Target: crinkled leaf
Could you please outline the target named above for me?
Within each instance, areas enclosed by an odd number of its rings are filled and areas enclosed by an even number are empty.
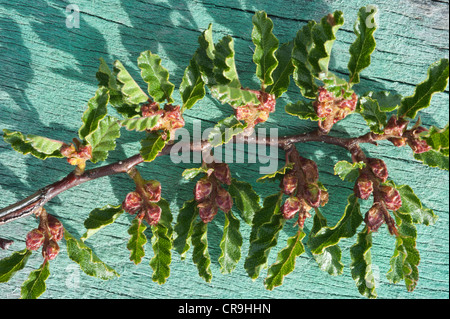
[[[408,291],[412,292],[415,288],[419,279],[418,267],[420,260],[420,256],[419,252],[416,248],[417,231],[413,223],[411,215],[401,213],[398,211],[394,212],[399,234],[396,239],[396,244],[393,256],[390,261],[391,267],[387,274],[387,279],[392,283],[397,283],[404,280]]]
[[[338,30],[344,23],[344,17],[342,11],[337,11],[332,14],[326,16],[318,23],[313,25],[311,33],[314,44],[308,55],[308,60],[312,68],[313,73],[315,77],[319,78],[321,74],[328,74],[328,69],[333,45],[336,39],[336,34]]]
[[[290,84],[290,78],[294,70],[294,67],[292,61],[292,53],[294,42],[290,41],[281,45],[275,56],[279,63],[277,67],[273,73],[273,83],[266,91],[271,94],[272,94],[277,98],[281,97],[288,89]]]
[[[25,135],[20,132],[16,131],[15,132],[5,129],[2,131],[4,132],[3,137],[6,143],[10,144],[14,150],[24,155],[30,154],[34,156],[39,159],[44,160],[51,157],[59,158],[63,157],[59,150],[64,143],[59,141],[53,140],[47,138],[34,135]]]
[[[115,150],[116,144],[116,139],[120,137],[120,126],[116,118],[109,116],[107,116],[100,121],[97,129],[85,137],[86,141],[92,146],[92,157],[91,161],[95,163],[106,160],[108,156],[109,151]]]
[[[219,100],[222,104],[226,103],[233,107],[237,107],[246,105],[251,104],[255,105],[259,105],[260,103],[255,93],[249,91],[244,89],[233,87],[226,85],[216,85],[211,88],[211,93],[213,97]]]
[[[418,154],[414,154],[414,158],[417,160],[430,167],[435,167],[439,168],[443,170],[449,170],[449,156],[442,153],[434,150],[430,150],[430,151],[424,153]]]
[[[32,251],[26,249],[22,249],[24,250],[14,252],[11,256],[4,258],[0,260],[0,283],[8,282],[16,273],[24,268],[27,262],[29,257],[32,253]]]
[[[200,174],[205,173],[203,174],[207,174],[213,169],[209,169],[205,167],[200,167],[196,168],[193,168],[184,170],[181,176],[188,180],[193,179]]]
[[[257,67],[256,70],[256,74],[262,83],[262,86],[264,87],[274,84],[272,74],[277,66],[278,62],[275,53],[278,48],[279,42],[273,33],[273,23],[271,19],[267,17],[266,11],[257,11],[252,19],[253,26],[252,35],[252,40],[255,46],[253,57],[253,60]]]
[[[122,126],[124,126],[127,130],[132,131],[143,131],[150,130],[158,124],[158,120],[160,119],[160,115],[153,115],[155,116],[143,117],[136,117],[130,118],[123,120],[120,122]]]
[[[198,216],[197,206],[197,202],[193,198],[192,200],[186,201],[183,206],[180,210],[177,218],[177,222],[174,229],[177,236],[174,241],[173,245],[176,251],[181,255],[182,259],[186,258],[185,257],[185,253],[189,250],[190,246],[190,242],[193,230],[194,224]]]
[[[141,140],[141,146],[140,153],[144,160],[144,161],[149,162],[153,161],[158,155],[162,151],[169,139],[169,134],[170,133],[166,132],[166,139],[164,139],[161,133],[151,132],[153,133],[149,133],[145,139]]]
[[[432,126],[426,134],[421,136],[421,139],[425,140],[427,143],[433,150],[438,151],[444,154],[448,154],[449,146],[449,124],[448,124],[442,129],[440,129],[434,126]]]
[[[305,252],[305,248],[302,242],[302,240],[306,234],[302,231],[298,231],[297,234],[292,237],[288,238],[287,242],[287,246],[278,253],[277,259],[275,263],[271,265],[268,271],[268,275],[264,282],[266,289],[271,290],[274,288],[282,285],[284,277],[291,273],[295,268],[295,264],[296,258]]]
[[[79,240],[74,237],[65,229],[64,235],[65,241],[66,239],[67,252],[70,259],[78,264],[83,272],[90,276],[102,279],[103,280],[108,280],[119,276],[119,274],[112,268],[99,259],[97,255],[95,255],[91,248],[88,247],[83,241]]]
[[[376,47],[376,42],[374,36],[377,26],[375,23],[367,23],[367,19],[377,13],[377,8],[373,6],[368,6],[366,7],[362,7],[359,11],[357,20],[355,24],[354,31],[357,37],[356,39],[350,47],[350,60],[348,64],[348,68],[350,72],[349,79],[351,84],[356,84],[360,82],[360,75],[361,71],[368,67],[371,62],[371,55],[374,51]]]
[[[99,126],[100,121],[106,116],[107,112],[107,105],[109,102],[109,91],[106,87],[101,87],[96,90],[95,96],[88,101],[88,106],[87,110],[83,113],[82,118],[82,125],[79,130],[79,135],[80,139],[84,140],[87,136],[97,130]]]
[[[382,111],[377,101],[367,96],[360,97],[358,111],[362,116],[365,120],[369,127],[371,131],[377,134],[383,134],[385,126],[387,122],[387,113]]]
[[[227,85],[238,88],[241,88],[241,86],[236,68],[235,62],[234,39],[230,36],[224,36],[215,46],[215,52],[214,67],[213,71],[215,75],[216,83],[223,85]]]
[[[257,179],[257,182],[266,182],[270,181],[270,182],[274,181],[278,181],[282,179],[287,172],[287,171],[292,169],[294,165],[293,163],[289,163],[281,168],[275,172],[274,173],[265,175]]]
[[[148,97],[135,81],[120,61],[116,60],[114,63],[114,71],[116,74],[118,83],[120,83],[120,88],[124,98],[124,103],[131,105],[137,105],[144,102],[148,101]]]
[[[191,242],[193,247],[193,261],[196,265],[198,270],[199,276],[207,282],[211,282],[212,277],[212,273],[210,267],[211,262],[211,258],[208,249],[207,232],[207,228],[208,224],[206,224],[200,219],[193,227]]]
[[[372,234],[368,231],[366,226],[366,228],[358,234],[356,243],[350,248],[350,254],[352,261],[350,267],[352,276],[361,295],[373,299],[377,297],[375,278],[372,269],[371,251],[372,243]]]
[[[315,20],[310,22],[297,32],[296,38],[294,40],[294,44],[292,54],[292,62],[294,67],[293,76],[294,82],[300,89],[303,96],[310,99],[315,99],[318,89],[310,62],[308,61],[308,57],[314,44],[312,33],[313,28],[316,24]]]
[[[253,190],[252,185],[248,183],[243,181],[239,181],[233,178],[231,184],[228,189],[229,192],[232,197],[235,204],[239,211],[240,211],[241,215],[247,224],[251,225],[255,213],[261,209],[259,202],[261,201],[257,193]]]
[[[124,211],[121,205],[114,206],[110,205],[107,205],[101,208],[97,208],[90,212],[89,217],[84,221],[84,225],[86,229],[85,234],[81,238],[82,242],[86,240],[97,232],[101,229],[115,222],[115,221]]]
[[[141,53],[137,60],[138,66],[141,70],[141,75],[143,79],[148,85],[148,92],[151,97],[157,102],[162,102],[173,103],[172,94],[175,86],[169,80],[169,73],[161,64],[161,58],[156,54],[154,54],[148,50]]]
[[[115,107],[120,107],[124,106],[123,96],[121,90],[121,86],[117,82],[116,75],[112,72],[103,58],[100,58],[100,63],[99,68],[96,74],[96,77],[99,83],[99,87],[104,87],[108,88],[110,96],[109,102]]]
[[[381,112],[391,112],[397,109],[400,105],[402,100],[402,96],[399,94],[392,93],[387,91],[383,91],[373,92],[372,91],[365,94],[363,95],[369,97],[377,102],[380,108]]]
[[[215,48],[212,36],[212,24],[210,24],[208,28],[199,36],[198,41],[200,46],[195,53],[194,58],[202,77],[204,83],[209,86],[212,86],[216,84],[214,73]]]
[[[40,267],[40,268],[31,272],[27,280],[23,284],[21,288],[21,299],[36,299],[43,294],[46,290],[46,281],[50,275],[49,262],[44,262]]]
[[[226,118],[218,122],[208,136],[208,140],[212,147],[216,147],[229,142],[234,136],[242,133],[247,126],[247,123],[243,123],[238,120],[235,115]]]
[[[360,210],[360,205],[357,197],[352,193],[348,198],[348,204],[342,217],[334,227],[324,227],[317,232],[314,237],[309,240],[308,244],[313,254],[322,254],[325,248],[336,245],[341,239],[353,237],[356,232],[358,227],[363,220]]]
[[[340,161],[335,165],[334,170],[334,174],[339,176],[343,181],[353,182],[357,181],[356,180],[359,176],[360,169],[361,169],[366,165],[362,162],[352,163],[345,161]]]
[[[148,227],[140,220],[136,218],[132,220],[131,225],[128,230],[128,234],[131,236],[128,242],[127,247],[130,252],[130,260],[137,264],[141,263],[142,259],[145,255],[145,249],[144,247],[147,242],[147,239],[144,232]]]
[[[322,254],[313,254],[314,258],[318,264],[320,269],[334,276],[341,275],[343,271],[344,266],[341,261],[341,257],[342,255],[340,247],[337,245],[333,245],[335,246],[330,246],[324,249]],[[327,220],[320,212],[317,208],[313,221],[313,226],[310,232],[308,241],[315,236],[318,231],[322,228],[327,226]]]
[[[439,61],[434,63],[429,67],[427,79],[423,82],[417,85],[414,94],[411,96],[403,98],[400,108],[398,110],[398,115],[401,117],[406,117],[414,119],[420,110],[426,108],[430,105],[432,97],[435,93],[443,92],[447,88],[449,73],[449,63],[448,59],[442,59]]]
[[[204,98],[206,93],[205,88],[205,84],[202,78],[199,67],[196,62],[196,55],[194,55],[184,73],[181,84],[179,89],[183,103],[182,107],[182,111],[189,109],[193,107],[195,103]]]
[[[267,197],[264,201],[262,209],[256,213],[253,221],[253,225],[250,237],[250,245],[247,257],[245,261],[244,266],[250,278],[255,279],[259,276],[260,271],[267,263],[270,251],[277,243],[278,235],[284,224],[285,219],[281,213],[280,210],[282,196],[281,193]]]
[[[295,103],[290,103],[285,106],[285,112],[291,115],[296,116],[303,120],[319,121],[320,119],[317,115],[312,103],[313,102],[302,101],[304,100],[300,100]]]
[[[221,273],[226,274],[231,273],[235,268],[241,257],[241,248],[243,240],[241,234],[239,230],[240,223],[238,219],[231,212],[225,213],[225,219],[223,231],[223,235],[222,239],[220,243],[221,254],[218,260],[221,267]]]
[[[335,96],[335,97],[340,98],[351,99],[354,92],[351,88],[349,83],[346,80],[339,77],[331,72],[326,73],[322,73],[319,78],[324,84],[324,88]]]

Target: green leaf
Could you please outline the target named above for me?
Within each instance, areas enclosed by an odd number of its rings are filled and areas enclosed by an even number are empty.
[[[443,170],[449,170],[449,156],[442,153],[434,150],[430,150],[430,151],[424,153],[418,154],[414,154],[414,158],[417,160],[430,167],[435,167],[439,168]]]
[[[120,126],[116,118],[109,116],[107,116],[100,121],[97,129],[85,137],[86,141],[92,146],[92,157],[91,161],[95,163],[106,160],[108,156],[109,151],[114,150],[116,146],[116,139],[120,137]]]
[[[213,170],[205,167],[200,167],[196,168],[193,168],[184,170],[181,176],[188,180],[193,179],[200,174],[205,173],[203,174],[207,174]]]
[[[296,258],[305,252],[305,249],[302,240],[305,236],[305,232],[299,231],[292,237],[288,238],[287,245],[284,249],[279,252],[277,258],[276,262],[268,268],[268,275],[264,283],[266,289],[271,290],[275,287],[281,286],[283,282],[284,277],[291,273],[295,268],[295,262]]]
[[[261,209],[259,202],[260,198],[249,183],[243,181],[239,181],[233,178],[229,187],[228,190],[233,199],[236,206],[240,212],[242,217],[247,224],[251,225],[255,213]]]
[[[369,92],[363,95],[369,97],[377,102],[380,108],[381,112],[391,112],[395,110],[401,105],[402,97],[400,94],[396,94],[386,91],[381,91],[377,92]]]
[[[348,204],[345,210],[345,213],[334,227],[324,227],[319,230],[314,237],[311,238],[308,244],[313,254],[322,254],[325,248],[336,245],[341,239],[353,237],[357,230],[358,226],[362,223],[363,219],[360,210],[358,199],[353,193],[348,198]]]
[[[148,227],[140,220],[136,218],[132,220],[130,228],[128,230],[128,234],[131,235],[126,248],[130,251],[130,259],[136,265],[142,262],[142,259],[145,255],[145,249],[144,247],[147,242],[147,239],[144,232]]]
[[[354,182],[355,182],[358,177],[359,177],[360,169],[364,168],[365,164],[363,162],[351,163],[350,163],[346,161],[340,161],[335,165],[334,170],[334,174],[339,176],[343,181]]]
[[[141,53],[138,59],[138,66],[141,70],[141,74],[143,79],[148,85],[148,92],[151,97],[157,102],[162,102],[173,103],[174,101],[172,95],[174,89],[174,85],[169,80],[169,72],[165,68],[161,66],[161,58],[156,54],[150,53],[152,52],[148,50]]]
[[[252,19],[253,26],[252,35],[252,40],[255,46],[253,57],[253,60],[257,67],[256,72],[257,77],[260,79],[263,88],[274,83],[272,76],[273,72],[278,65],[278,61],[275,55],[275,53],[280,43],[273,33],[273,22],[264,11],[257,11]]]
[[[110,96],[110,103],[115,107],[120,107],[124,105],[123,96],[121,90],[121,86],[117,83],[116,74],[113,74],[104,59],[100,57],[100,63],[99,68],[96,74],[96,77],[99,83],[99,87],[104,87],[108,88]]]
[[[278,181],[282,180],[282,179],[287,172],[287,171],[292,169],[294,166],[294,164],[293,163],[289,163],[281,168],[275,172],[274,173],[265,175],[257,179],[257,182],[269,182]]]
[[[273,84],[266,91],[271,94],[272,94],[277,98],[281,97],[288,89],[290,84],[290,77],[294,71],[294,67],[292,61],[292,53],[294,42],[290,41],[281,45],[275,56],[279,63],[277,67],[273,73]]]
[[[319,78],[324,84],[324,88],[328,91],[332,93],[334,97],[340,98],[351,99],[354,92],[351,88],[349,83],[345,80],[337,76],[331,72],[326,73],[319,74]]]
[[[111,205],[107,205],[101,208],[97,208],[90,212],[89,217],[84,221],[84,225],[86,229],[85,234],[81,238],[82,242],[86,240],[100,230],[105,227],[115,222],[115,220],[125,211],[122,209],[122,205],[113,206]]]
[[[360,82],[360,75],[361,71],[368,67],[371,62],[371,55],[374,51],[376,47],[376,42],[374,36],[377,26],[375,23],[368,24],[366,20],[377,13],[378,9],[373,6],[367,6],[360,9],[358,14],[358,18],[355,24],[354,31],[357,37],[356,39],[350,47],[350,60],[348,64],[348,68],[350,72],[349,78],[352,85]]]
[[[165,140],[161,134],[162,133],[151,132],[153,133],[149,133],[145,139],[141,140],[141,146],[140,153],[144,160],[144,161],[149,162],[153,161],[164,148],[166,144],[170,138],[167,136]],[[167,131],[166,135],[170,135]]]
[[[21,299],[36,299],[43,294],[46,290],[46,281],[50,275],[49,262],[45,261],[40,267],[40,268],[31,272],[27,280],[23,284],[21,288]]]
[[[242,133],[247,126],[247,123],[242,123],[238,120],[235,115],[226,118],[218,122],[208,136],[208,140],[212,147],[217,147],[221,145],[229,142],[234,136]]]
[[[177,218],[177,222],[175,226],[175,233],[178,235],[175,239],[173,244],[176,251],[181,255],[184,260],[186,252],[190,249],[190,240],[192,235],[194,224],[196,220],[198,215],[197,207],[197,203],[194,198],[193,200],[186,201],[183,206],[180,210]]]
[[[384,134],[384,128],[387,122],[387,117],[386,112],[382,111],[377,101],[367,96],[360,97],[358,111],[363,117],[370,128],[371,131],[377,134]]]
[[[228,85],[237,88],[241,88],[241,86],[236,68],[235,62],[234,39],[230,36],[224,36],[215,46],[215,52],[214,67],[213,71],[215,75],[216,83],[223,85]]]
[[[300,100],[295,103],[290,103],[285,106],[285,110],[288,114],[299,117],[299,119],[306,120],[308,119],[312,121],[319,121],[320,119],[317,115],[312,103],[313,102],[302,101],[304,100]]]
[[[189,66],[185,70],[179,90],[180,92],[183,104],[182,107],[182,112],[187,109],[191,109],[195,103],[204,98],[206,93],[205,88],[205,84],[202,78],[201,74],[200,69],[196,62],[196,55],[190,60]]]
[[[211,260],[208,250],[207,232],[207,228],[208,224],[205,224],[201,219],[194,225],[192,233],[193,261],[197,267],[199,275],[202,278],[207,282],[211,282],[212,277],[212,273],[210,268]]]
[[[24,268],[27,262],[29,257],[33,252],[29,250],[25,249],[23,250],[14,252],[11,256],[4,258],[0,260],[0,283],[4,283],[9,281],[16,273]]]
[[[93,253],[92,249],[87,246],[82,240],[78,240],[74,237],[65,229],[64,235],[65,241],[66,239],[67,252],[70,259],[78,264],[83,272],[90,276],[102,279],[103,280],[108,280],[119,276],[119,274],[113,269],[102,261]]]
[[[426,141],[429,146],[434,150],[443,153],[443,155],[447,154],[448,156],[449,146],[449,124],[448,124],[442,129],[440,129],[434,126],[431,127],[428,132],[421,136],[421,139]]]
[[[430,105],[432,97],[435,93],[443,92],[447,88],[449,73],[449,63],[448,59],[441,59],[441,60],[432,64],[428,70],[428,75],[426,80],[422,83],[418,84],[413,95],[408,97],[403,98],[400,108],[398,110],[398,117],[406,117],[414,119],[420,110],[426,108]]]
[[[420,255],[416,247],[417,232],[410,215],[396,211],[394,213],[396,220],[399,235],[397,236],[395,250],[390,262],[391,267],[387,274],[387,279],[392,283],[397,283],[404,279],[408,292],[410,292],[414,290],[419,279],[418,267],[420,260]]]
[[[202,77],[203,81],[206,85],[211,86],[216,84],[214,71],[215,48],[212,36],[212,24],[210,24],[208,28],[199,36],[198,41],[200,46],[194,55],[194,58]]]
[[[321,19],[320,23],[313,25],[311,32],[314,45],[311,49],[308,56],[308,61],[312,68],[313,73],[316,78],[320,78],[320,74],[328,74],[328,69],[333,45],[336,39],[336,34],[338,30],[344,23],[343,13],[339,10]]]
[[[116,60],[114,63],[114,70],[116,74],[118,83],[120,83],[121,87],[121,91],[123,95],[125,103],[131,105],[137,105],[144,102],[148,101],[149,97],[144,92],[135,81],[120,61]]]
[[[160,221],[156,226],[151,226],[152,233],[153,235],[151,241],[154,255],[150,262],[150,265],[153,270],[152,280],[160,284],[164,284],[170,275],[170,266],[172,259],[171,248],[172,250],[172,236],[173,230],[171,224],[172,220],[172,216],[168,202],[162,199],[157,203],[162,209]]]
[[[220,243],[221,254],[218,260],[221,267],[221,272],[224,274],[228,274],[232,272],[235,268],[241,257],[241,248],[243,240],[241,234],[239,230],[240,223],[238,219],[231,212],[225,213],[225,220],[222,239]]]
[[[34,135],[25,135],[20,132],[16,131],[14,132],[3,128],[3,137],[6,143],[10,144],[14,150],[24,155],[30,154],[34,156],[39,159],[44,160],[51,157],[59,158],[63,157],[59,150],[64,143],[59,141],[48,139],[47,138]]]
[[[143,131],[150,130],[158,124],[158,120],[159,120],[161,116],[159,115],[153,115],[155,116],[143,117],[136,117],[130,118],[123,120],[120,122],[122,126],[126,127],[127,130],[132,131]]]
[[[79,130],[79,135],[80,139],[84,140],[87,136],[97,130],[99,126],[100,121],[106,116],[107,112],[107,105],[109,102],[109,91],[106,87],[101,87],[96,90],[95,96],[88,101],[88,109],[83,113],[82,118],[82,125]]]
[[[322,254],[313,254],[314,258],[318,264],[320,269],[334,276],[341,275],[343,271],[344,266],[341,261],[341,257],[342,255],[341,250],[338,245],[334,245],[324,249]],[[318,231],[322,228],[327,226],[327,220],[320,212],[317,208],[314,216],[313,225],[309,236],[308,241],[315,236]]]
[[[352,261],[350,267],[352,276],[361,295],[373,299],[377,297],[375,278],[372,269],[371,251],[372,243],[372,234],[366,228],[357,235],[357,241],[350,249],[350,254]]]
[[[250,278],[255,279],[259,276],[260,271],[267,263],[270,251],[277,243],[278,235],[283,226],[285,221],[280,211],[282,194],[270,195],[265,199],[262,209],[256,213],[253,221],[253,225],[250,237],[250,245],[248,255],[245,261],[244,266]]]
[[[255,93],[249,91],[244,89],[232,87],[227,85],[216,85],[211,88],[211,93],[213,97],[219,100],[222,104],[226,103],[235,108],[240,106],[249,105],[247,104],[259,105],[260,103]]]
[[[294,40],[294,44],[292,54],[292,62],[294,67],[293,76],[294,82],[300,89],[303,96],[310,99],[315,99],[317,93],[318,87],[316,83],[311,64],[308,60],[309,55],[314,45],[312,31],[317,22],[311,21],[297,32],[296,38]]]

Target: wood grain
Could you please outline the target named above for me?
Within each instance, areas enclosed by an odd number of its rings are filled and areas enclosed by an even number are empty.
[[[227,34],[234,36],[237,55],[237,66],[242,83],[250,87],[256,87],[255,67],[252,61],[251,18],[256,10],[265,10],[274,21],[274,31],[281,43],[291,40],[298,29],[311,19],[317,19],[334,10],[343,10],[346,19],[333,51],[331,70],[345,75],[349,57],[348,49],[354,38],[353,25],[358,9],[368,2],[360,0],[343,1],[273,0],[167,0],[163,1],[113,0],[77,1],[80,11],[80,28],[66,28],[66,1],[38,1],[0,0],[0,124],[2,128],[69,141],[76,135],[88,100],[94,93],[97,85],[95,76],[101,56],[109,63],[118,58],[138,78],[137,58],[140,52],[149,49],[162,57],[163,64],[170,72],[172,82],[179,86],[184,70],[196,48],[198,35],[212,22],[216,40]],[[285,279],[284,285],[270,292],[263,288],[265,273],[253,283],[244,272],[243,257],[232,275],[220,275],[218,260],[224,218],[220,216],[212,223],[208,233],[213,275],[212,283],[206,284],[198,275],[190,253],[183,262],[174,252],[170,278],[165,285],[159,286],[151,280],[151,248],[147,245],[147,255],[141,265],[135,267],[129,260],[127,229],[131,219],[124,214],[112,225],[106,228],[87,241],[97,255],[120,273],[121,278],[109,281],[96,280],[83,274],[68,258],[63,244],[62,252],[50,267],[51,275],[47,282],[48,290],[41,298],[354,298],[361,298],[350,275],[349,249],[355,239],[342,240],[344,271],[343,276],[333,277],[320,271],[308,251],[298,258],[296,270]],[[376,33],[377,47],[371,67],[362,73],[362,83],[357,87],[358,94],[370,90],[386,90],[411,95],[415,85],[425,79],[427,67],[434,61],[449,56],[449,1],[411,0],[390,1],[375,0],[370,3],[379,6],[379,28]],[[391,178],[398,184],[409,184],[426,205],[440,216],[437,224],[429,227],[418,226],[418,246],[421,256],[419,285],[413,293],[407,293],[403,284],[391,285],[385,277],[395,242],[384,227],[374,236],[373,259],[380,298],[449,298],[449,174],[445,172],[425,167],[413,160],[409,149],[394,149],[389,143],[381,143],[378,147],[370,145],[364,148],[370,156],[384,158],[390,169]],[[38,189],[67,175],[72,168],[63,161],[52,159],[44,161],[15,153],[1,138],[0,143],[0,205],[4,207],[28,196]],[[92,209],[108,204],[117,205],[132,188],[132,182],[127,176],[118,175],[84,184],[62,194],[47,205],[49,212],[59,217],[70,232],[79,238],[84,232],[83,222]],[[344,150],[333,146],[310,143],[299,147],[301,154],[318,162],[322,181],[330,191],[330,202],[323,211],[331,226],[339,221],[352,186],[333,175],[334,162],[350,158]],[[193,183],[181,182],[181,171],[196,164],[172,165],[167,159],[159,158],[151,165],[140,165],[144,178],[161,180],[164,197],[170,202],[175,218],[184,201],[192,198]],[[297,87],[291,85],[288,92],[278,101],[277,111],[263,127],[279,127],[279,134],[307,132],[315,123],[299,120],[285,113],[284,106],[300,97]],[[231,109],[216,102],[208,97],[186,113],[187,128],[192,128],[194,121],[201,120],[202,128],[212,127],[216,121],[232,113]],[[37,225],[35,219],[31,217],[0,227],[0,237],[16,240],[8,251],[0,251],[0,259],[8,256],[12,251],[23,249],[25,234]],[[448,121],[449,89],[444,94],[435,95],[431,107],[421,112],[424,125],[445,125]],[[262,197],[272,194],[276,185],[255,183],[259,175],[259,165],[231,164],[232,172],[240,179],[250,182]],[[1,285],[0,298],[18,298],[21,284],[31,270],[39,267],[41,256],[34,254],[25,268],[8,283]],[[112,162],[138,153],[140,135],[123,131],[120,145],[107,161]],[[339,136],[356,136],[366,132],[365,122],[355,114],[336,126],[333,133]],[[281,233],[277,248],[281,249],[295,230],[289,224]],[[243,254],[247,251],[250,228],[242,223],[244,237]],[[309,219],[306,224],[308,232],[313,223]],[[275,254],[270,254],[270,262],[275,261]]]

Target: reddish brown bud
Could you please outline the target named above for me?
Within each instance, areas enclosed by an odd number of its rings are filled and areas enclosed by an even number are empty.
[[[28,232],[26,239],[26,248],[29,250],[35,251],[36,250],[40,247],[41,247],[44,242],[45,238],[44,234],[41,230],[37,229],[33,229],[32,231]]]
[[[292,219],[295,215],[296,213],[300,211],[301,207],[301,201],[296,197],[291,197],[287,199],[282,207],[282,212],[284,219]]]
[[[393,145],[397,147],[402,147],[406,145],[407,141],[407,139],[405,138],[391,138],[387,139],[391,142],[392,142]]]
[[[329,199],[329,193],[327,191],[321,190],[320,201],[320,206],[324,206],[328,203]]]
[[[195,197],[196,202],[200,202],[208,198],[212,191],[212,183],[206,178],[201,178],[196,184],[194,193]]]
[[[231,175],[228,164],[224,163],[215,163],[214,166],[214,175],[220,182],[224,184],[229,185],[231,184]]]
[[[68,158],[72,156],[75,152],[76,154],[76,150],[73,144],[69,145],[65,144],[61,147],[60,151],[63,156]]]
[[[357,93],[353,93],[351,98],[349,99],[343,99],[338,103],[338,107],[349,112],[353,112],[356,108],[358,97],[356,94]],[[345,93],[344,91],[343,93]]]
[[[381,194],[382,192],[384,203],[385,201],[386,208],[390,210],[395,211],[401,208],[402,204],[402,200],[399,192],[395,188],[388,186],[381,186],[380,189]]]
[[[298,183],[298,179],[294,174],[290,173],[288,174],[286,174],[283,179],[283,192],[287,195],[291,195],[296,191]]]
[[[144,212],[145,213],[144,218],[147,223],[151,226],[157,225],[159,221],[161,216],[161,209],[157,204],[151,203],[149,205],[145,207]]]
[[[354,188],[354,192],[357,197],[366,200],[369,198],[373,191],[373,183],[365,174],[361,174],[358,178],[355,184]]]
[[[146,189],[145,190],[149,196],[147,199],[151,202],[159,202],[161,198],[161,183],[155,180],[148,180],[144,187]]]
[[[301,207],[298,218],[297,223],[301,229],[303,229],[306,218],[312,217],[311,216],[311,214],[309,212],[311,208],[302,198],[301,203]]]
[[[411,148],[415,154],[419,154],[427,152],[431,150],[432,149],[431,146],[429,146],[425,140],[421,140],[418,138],[409,138],[407,141],[408,144]]]
[[[373,158],[367,158],[367,163],[369,167],[372,171],[375,176],[383,182],[387,182],[386,181],[388,177],[388,172],[387,167],[384,161],[379,159]]]
[[[199,211],[199,215],[202,220],[204,223],[208,223],[212,221],[215,215],[217,214],[218,210],[217,206],[209,201],[205,201],[197,205]]]
[[[158,103],[150,100],[149,101],[141,106],[141,110],[142,114],[143,117],[147,117],[151,116],[156,115],[157,112],[160,111],[160,108]]]
[[[312,160],[300,157],[301,170],[303,171],[306,183],[314,183],[318,181],[319,177],[319,173],[317,164],[313,161]]]
[[[389,120],[385,127],[384,132],[387,135],[391,135],[401,137],[406,130],[409,123],[409,121],[407,121],[402,118],[398,119],[394,114]]]
[[[309,184],[306,188],[304,192],[304,196],[305,200],[309,203],[310,206],[314,207],[318,207],[320,206],[321,198],[321,190],[317,184]]]
[[[47,220],[48,218],[48,225],[51,236],[52,234],[52,239],[56,241],[60,241],[63,237],[64,233],[64,228],[62,224],[58,219],[51,215],[48,215]]]
[[[58,254],[60,250],[59,246],[56,241],[52,240],[50,240],[46,246],[44,248],[42,252],[43,257],[47,260],[51,260],[55,259]]]
[[[376,202],[373,205],[366,214],[364,220],[370,232],[371,231],[376,232],[383,223],[384,223],[385,219],[385,215],[388,215],[388,213],[384,207],[381,203]]]
[[[123,209],[127,212],[133,215],[134,214],[139,210],[141,209],[142,203],[142,199],[140,195],[136,192],[132,192],[128,193],[125,199],[122,204]]]
[[[228,213],[231,209],[233,205],[233,201],[231,196],[228,191],[227,191],[221,187],[218,187],[217,190],[216,198],[215,199],[218,206],[223,212]]]
[[[175,106],[171,104],[166,104],[164,108],[165,113],[164,118],[165,121],[169,123],[170,129],[177,129],[185,126],[185,122],[181,112],[181,107],[177,105]]]

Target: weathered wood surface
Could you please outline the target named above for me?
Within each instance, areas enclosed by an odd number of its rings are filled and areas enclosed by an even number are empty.
[[[0,0],[0,127],[69,141],[76,135],[87,100],[92,97],[97,85],[95,76],[100,56],[109,62],[119,58],[138,78],[136,60],[140,52],[149,49],[161,56],[165,67],[169,69],[172,83],[179,84],[185,68],[197,46],[197,37],[212,21],[216,39],[230,33],[236,39],[237,65],[243,82],[250,87],[257,83],[252,62],[251,17],[256,10],[266,10],[275,23],[275,33],[281,42],[289,41],[306,22],[338,9],[344,12],[347,22],[338,35],[331,64],[332,70],[345,73],[349,56],[348,48],[354,38],[352,31],[357,11],[367,1],[247,0],[162,0],[158,1],[114,0],[80,0],[76,2],[80,9],[80,28],[66,28],[66,1],[38,1]],[[343,261],[346,267],[343,276],[333,277],[320,271],[309,252],[298,257],[296,270],[285,279],[284,286],[266,292],[263,286],[264,273],[254,282],[246,276],[243,257],[232,275],[220,275],[218,261],[223,218],[216,219],[209,229],[210,252],[212,257],[213,280],[209,285],[199,277],[189,255],[183,262],[174,252],[170,278],[165,285],[159,286],[151,280],[151,269],[148,264],[152,254],[147,245],[147,255],[141,265],[133,266],[127,249],[129,216],[122,215],[115,224],[104,229],[87,242],[101,258],[121,274],[119,279],[108,281],[97,280],[85,275],[68,258],[62,244],[62,252],[51,265],[51,275],[47,282],[48,290],[41,298],[360,298],[351,276],[349,250],[355,239],[342,241]],[[414,85],[424,80],[429,64],[449,55],[449,1],[411,0],[390,1],[374,0],[370,2],[379,7],[379,28],[376,33],[377,47],[371,67],[364,71],[359,93],[369,90],[390,90],[406,95],[412,94]],[[419,226],[418,248],[422,258],[419,268],[421,279],[414,293],[407,293],[403,284],[391,285],[386,278],[394,243],[384,226],[374,237],[373,259],[379,298],[449,298],[449,173],[426,167],[413,160],[409,149],[396,149],[386,142],[377,146],[364,146],[370,156],[384,158],[389,167],[392,179],[399,184],[409,184],[427,206],[434,210],[440,217],[437,224],[429,227]],[[20,156],[0,139],[0,206],[4,207],[31,194],[37,189],[60,179],[70,172],[71,168],[61,160],[53,159],[42,161],[30,156]],[[83,221],[92,209],[108,204],[119,204],[133,185],[128,176],[115,176],[90,182],[62,194],[47,205],[50,212],[58,216],[71,233],[80,236],[84,233]],[[335,161],[349,158],[347,153],[336,147],[312,143],[299,147],[302,154],[318,161],[322,181],[330,191],[330,202],[324,210],[330,225],[336,223],[342,214],[351,186],[332,174]],[[163,187],[163,196],[170,201],[175,216],[184,201],[192,198],[193,183],[180,182],[180,175],[183,170],[194,165],[173,165],[165,158],[159,158],[152,165],[142,166],[143,177],[161,180]],[[284,105],[299,98],[299,91],[292,85],[287,94],[279,101],[277,110],[265,127],[278,126],[281,134],[306,131],[315,125],[292,117],[284,113]],[[193,120],[201,119],[203,128],[210,127],[218,120],[233,112],[207,97],[197,106],[186,113],[187,127],[191,129]],[[23,247],[26,233],[37,224],[31,217],[0,227],[0,237],[16,240],[9,251],[0,251],[0,259]],[[445,125],[448,121],[449,89],[435,97],[430,108],[421,113],[424,125]],[[7,284],[1,284],[0,298],[17,298],[20,294],[20,286],[31,270],[37,268],[41,261],[39,254],[34,254],[26,267]],[[259,174],[257,165],[231,164],[232,171],[243,180],[251,182],[262,197],[272,194],[276,185],[254,183]],[[111,162],[134,154],[139,150],[138,136],[123,131],[122,143],[107,161]],[[334,135],[360,135],[366,128],[362,119],[355,115],[336,126]],[[278,247],[282,247],[293,228],[287,227],[280,236]],[[244,258],[248,247],[249,227],[242,224],[244,239]],[[307,232],[311,228],[312,220],[306,222]]]

